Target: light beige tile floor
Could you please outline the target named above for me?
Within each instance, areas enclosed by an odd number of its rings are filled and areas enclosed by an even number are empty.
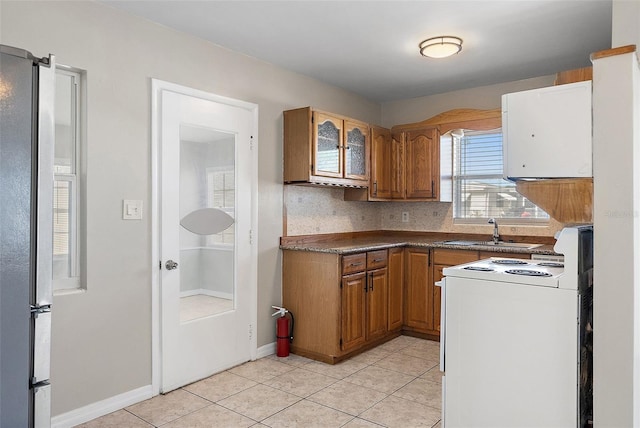
[[[216,314],[225,312],[233,309],[233,300],[220,298],[200,294],[180,298],[180,322],[185,322],[204,317],[210,316]]]
[[[440,427],[441,409],[441,378],[438,365],[439,343],[406,336],[400,336],[378,347],[336,365],[323,364],[293,354],[286,358],[279,358],[273,355],[239,366],[184,387],[165,395],[161,395],[83,424],[82,428],[141,428],[148,427],[178,428],[291,427],[345,428],[376,427]]]

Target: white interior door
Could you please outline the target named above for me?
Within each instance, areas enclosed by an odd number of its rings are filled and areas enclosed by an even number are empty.
[[[160,288],[161,369],[160,392],[166,392],[251,359],[255,352],[252,321],[255,317],[255,252],[252,248],[252,225],[254,221],[254,165],[252,151],[255,109],[163,90],[160,101],[161,111],[159,162]]]

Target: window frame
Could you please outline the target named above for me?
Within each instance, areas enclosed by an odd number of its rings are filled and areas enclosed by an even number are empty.
[[[235,169],[234,165],[228,166],[206,167],[207,183],[207,205],[221,210],[230,215],[234,220],[233,225],[215,235],[220,237],[222,241],[207,242],[207,246],[212,246],[218,248],[234,248],[236,236],[236,216],[235,212],[236,208],[236,189],[237,187]],[[226,192],[232,192],[234,201],[233,206],[214,207],[214,194],[217,190],[223,192],[223,200],[226,201]],[[216,189],[212,187],[215,182],[215,175],[222,174],[224,183],[223,189]],[[228,189],[226,180],[224,176],[229,173],[233,173],[233,187]],[[227,237],[231,237],[232,242],[226,242]],[[227,230],[232,227],[232,233]]]
[[[459,225],[469,225],[486,224],[491,217],[458,217],[457,215],[459,210],[457,205],[461,203],[460,196],[460,188],[461,176],[465,179],[501,179],[508,183],[503,177],[501,172],[498,174],[479,174],[463,175],[459,173],[456,163],[456,154],[460,149],[461,137],[451,135],[452,143],[452,167],[453,205],[452,213],[453,219],[453,223]],[[501,224],[519,226],[548,226],[550,219],[549,215],[545,218],[525,217],[521,218],[513,217],[495,217]],[[476,135],[489,134],[501,134],[501,126],[493,129],[489,128],[474,130],[465,129],[463,130]],[[521,195],[525,200],[527,198]],[[515,189],[515,183],[513,185]]]
[[[70,127],[72,136],[73,156],[71,172],[56,172],[54,163],[54,192],[56,182],[68,182],[71,189],[68,196],[69,200],[68,225],[68,255],[62,256],[53,254],[53,261],[69,258],[69,276],[62,278],[53,278],[52,281],[54,294],[62,294],[84,289],[84,279],[85,273],[82,268],[83,252],[83,235],[84,225],[83,221],[84,193],[84,147],[85,100],[86,72],[80,69],[56,63],[56,75],[60,74],[71,77],[73,90],[71,107],[72,111],[71,119],[72,123]]]

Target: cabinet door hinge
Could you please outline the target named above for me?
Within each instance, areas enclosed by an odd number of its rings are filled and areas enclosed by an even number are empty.
[[[344,339],[340,338],[339,344],[342,348],[343,341],[343,340]]]
[[[254,140],[252,135],[250,138],[250,150],[253,150],[254,146]]]
[[[252,245],[253,243],[253,234],[252,230],[249,230],[249,244]]]
[[[161,271],[162,267],[162,262],[160,259],[159,264],[159,268]]]

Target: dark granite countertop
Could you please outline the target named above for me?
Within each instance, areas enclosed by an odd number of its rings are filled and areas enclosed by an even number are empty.
[[[400,236],[361,237],[338,239],[329,241],[290,243],[283,244],[279,247],[284,250],[289,250],[347,254],[399,247],[417,247],[462,250],[485,251],[500,253],[545,254],[556,254],[553,249],[553,245],[547,244],[532,248],[509,246],[509,242],[499,246],[473,244],[467,243],[471,241],[486,242],[486,236],[482,235],[475,239],[467,241],[450,239],[443,240],[437,237],[430,237],[423,234],[414,236],[404,234]],[[537,243],[532,240],[526,242]]]

